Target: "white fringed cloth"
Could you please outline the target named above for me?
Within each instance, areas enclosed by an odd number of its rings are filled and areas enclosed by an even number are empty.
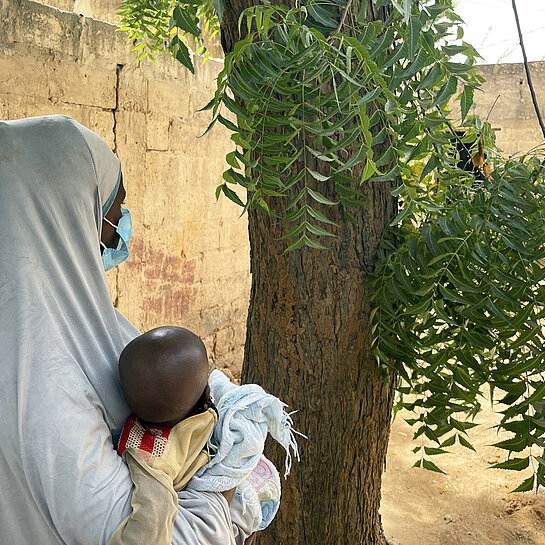
[[[284,478],[289,474],[292,462],[292,454],[299,461],[299,454],[295,436],[298,432],[293,429],[291,416],[285,411],[286,404],[274,396],[265,392],[261,386],[250,384],[239,386],[232,383],[225,374],[215,369],[210,375],[209,384],[219,414],[218,423],[213,431],[210,443],[216,452],[211,461],[200,470],[190,481],[187,488],[200,491],[225,491],[238,486],[245,481],[258,463],[263,453],[265,441],[268,433],[286,450]]]

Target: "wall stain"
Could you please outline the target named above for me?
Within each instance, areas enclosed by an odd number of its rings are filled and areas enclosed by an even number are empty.
[[[141,306],[143,323],[153,325],[168,323],[174,325],[183,323],[193,308],[198,292],[198,286],[194,286],[195,278],[196,259],[187,260],[175,255],[169,254],[158,248],[151,242],[134,237],[131,241],[131,254],[141,256],[141,260],[127,261],[127,267],[132,273],[141,275],[143,279],[142,301]]]
[[[183,325],[184,321],[188,314],[196,297],[197,291],[197,287],[186,287],[174,291],[170,291],[155,296],[145,295],[142,304],[142,310],[144,314],[144,319],[146,323],[155,324],[163,323],[166,319],[166,324],[175,325]]]

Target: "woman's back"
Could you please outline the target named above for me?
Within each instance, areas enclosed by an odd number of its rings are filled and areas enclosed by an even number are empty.
[[[67,117],[54,116],[0,123],[0,231],[3,235],[0,253],[0,357],[2,372],[0,384],[0,477],[3,493],[0,497],[0,525],[3,543],[102,543],[105,537],[128,512],[131,486],[126,469],[113,450],[111,434],[119,430],[128,414],[119,386],[116,364],[119,351],[138,331],[118,315],[111,304],[98,248],[102,201],[113,191],[119,174],[119,164],[103,141]],[[104,485],[117,478],[120,484],[117,490]],[[102,154],[101,171],[95,171],[95,163]],[[89,496],[95,496],[95,510],[89,507]],[[96,534],[89,541],[88,528],[93,528]]]

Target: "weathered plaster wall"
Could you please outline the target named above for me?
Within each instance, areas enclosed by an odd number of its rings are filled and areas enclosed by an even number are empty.
[[[118,23],[118,17],[116,11],[117,5],[120,3],[116,0],[42,0],[41,3],[66,11],[80,14],[93,19],[114,23]]]
[[[108,274],[114,303],[142,331],[163,324],[184,325],[204,338],[214,365],[240,369],[249,291],[249,253],[246,218],[238,219],[240,210],[226,199],[215,202],[214,189],[220,183],[224,165],[223,158],[231,148],[227,132],[219,127],[200,140],[209,120],[209,114],[196,112],[209,100],[214,88],[214,79],[222,65],[214,62],[197,63],[195,76],[165,56],[157,66],[150,62],[135,65],[124,35],[112,25],[27,0],[0,0],[0,119],[11,119],[37,115],[68,114],[105,138],[121,160],[134,227],[129,260]]]
[[[496,133],[498,147],[507,155],[522,151],[527,151],[544,141],[533,106],[524,70],[523,64],[498,64],[479,66],[478,71],[486,80],[483,86],[483,93],[476,93],[475,98],[477,105],[477,114],[485,119],[496,98],[500,96],[490,115],[489,121]],[[543,115],[545,115],[545,62],[532,62],[530,66],[530,71],[540,107]]]

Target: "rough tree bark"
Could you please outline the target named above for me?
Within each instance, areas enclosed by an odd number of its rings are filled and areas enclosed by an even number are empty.
[[[377,247],[384,228],[396,212],[395,202],[391,194],[391,183],[366,183],[364,190],[366,206],[355,212],[360,224],[355,226],[344,221],[339,209],[328,216],[342,226],[327,252],[305,248],[283,255],[287,241],[279,240],[288,227],[255,210],[249,212],[252,284],[242,382],[256,382],[288,403],[291,408],[299,411],[294,417],[296,428],[308,436],[308,440],[300,439],[301,462],[295,464],[291,476],[283,484],[283,500],[276,521],[258,539],[258,544],[291,545],[384,545],[379,513],[381,481],[390,429],[394,381],[385,386],[379,375],[371,347],[371,329],[365,282],[374,265]],[[247,0],[227,0],[222,27],[222,43],[227,53],[236,41],[238,17],[243,9],[254,3]],[[280,469],[284,463],[283,453],[273,446],[267,452]],[[321,182],[319,191],[334,200],[333,188]],[[269,206],[279,212],[285,203],[277,200]]]

